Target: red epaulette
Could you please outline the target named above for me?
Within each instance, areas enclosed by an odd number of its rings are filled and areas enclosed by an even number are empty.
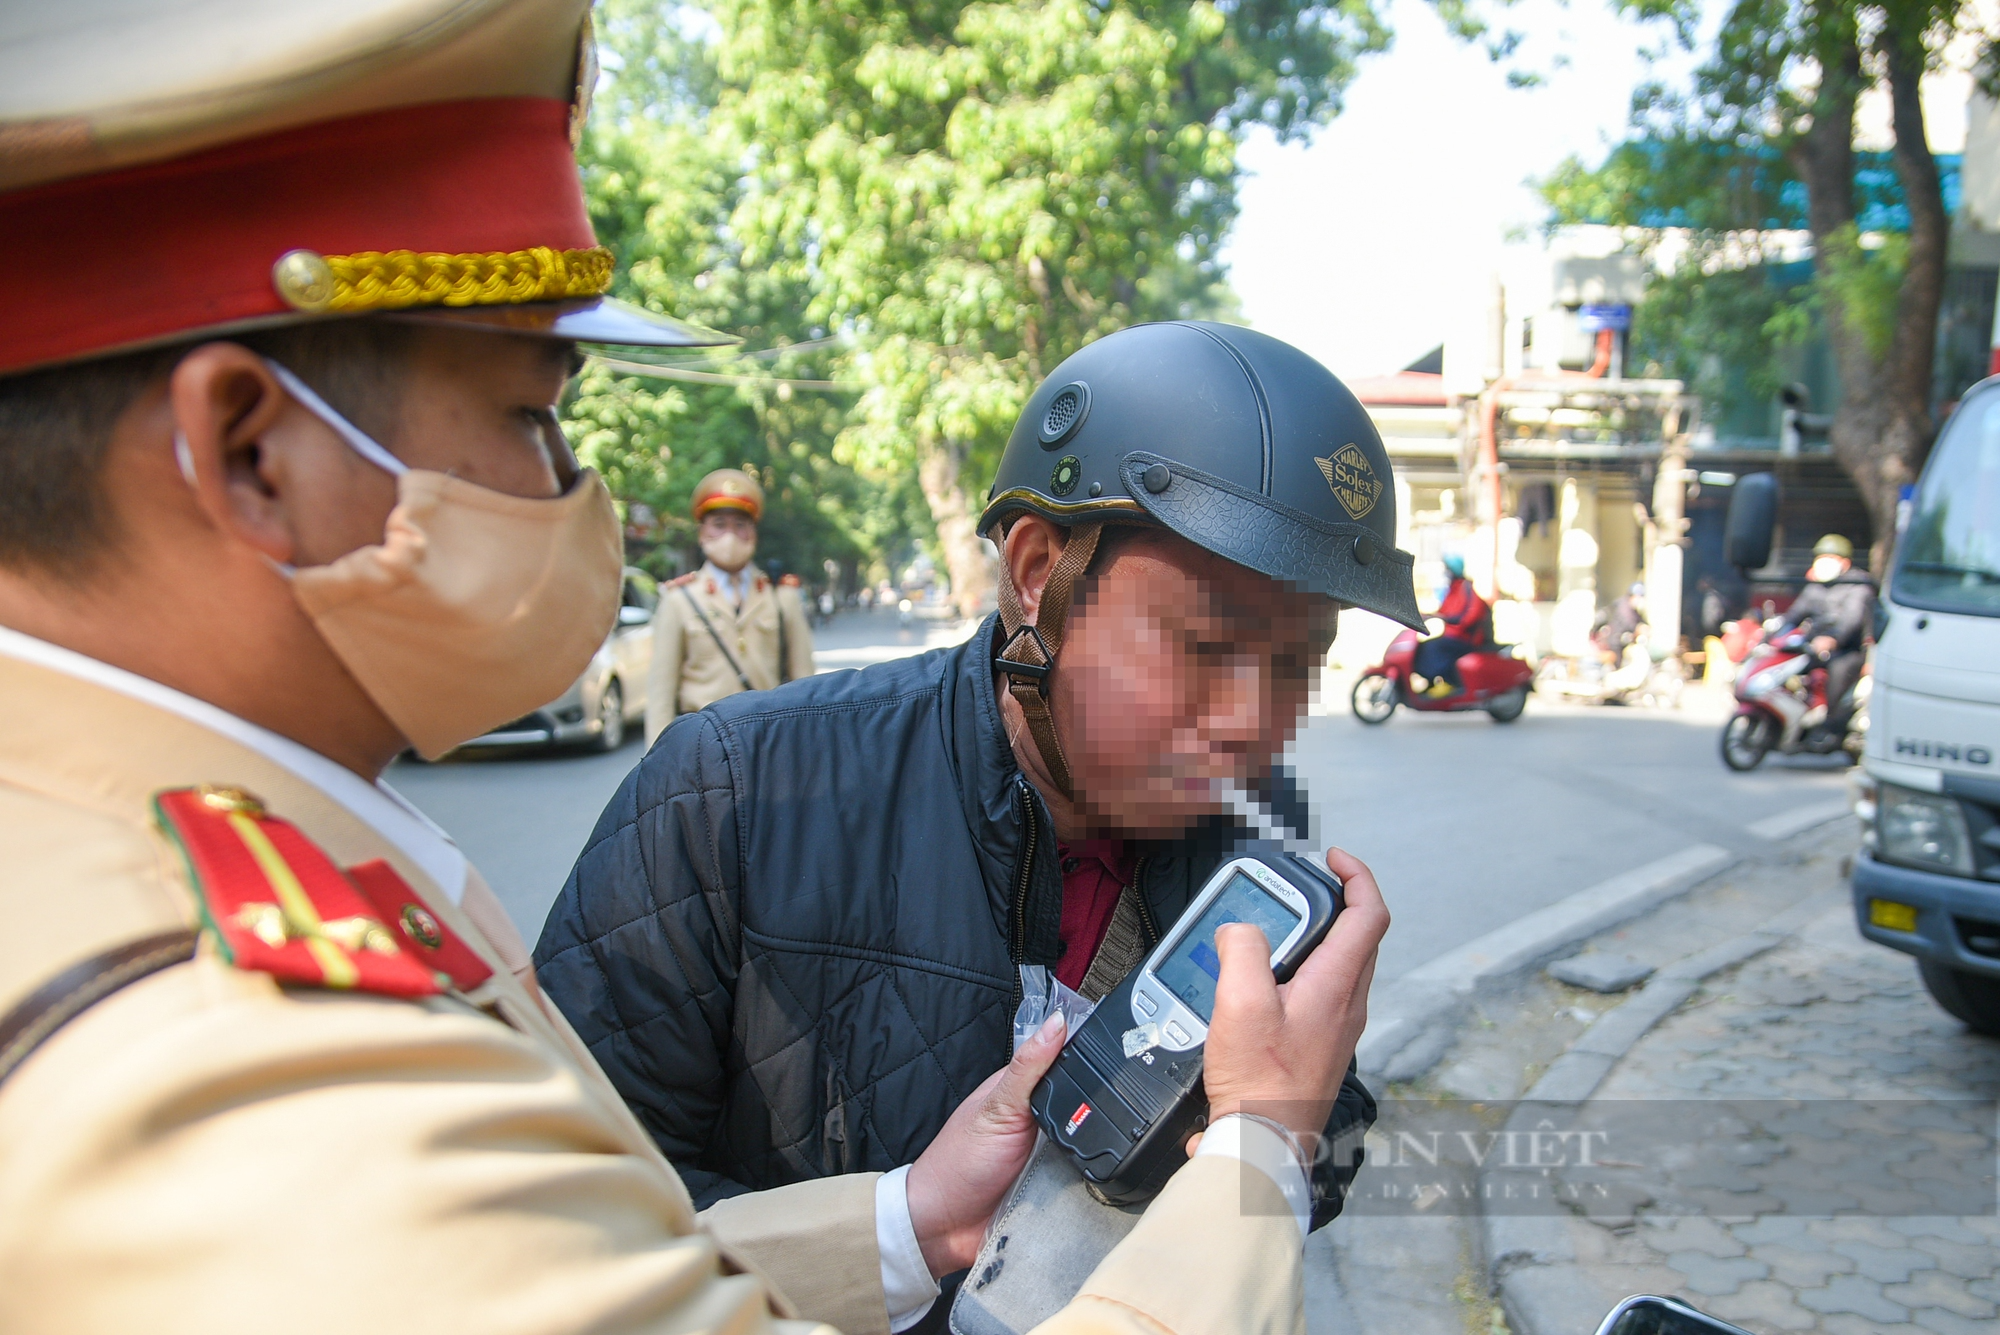
[[[801,581],[797,575],[788,573],[780,577],[779,583],[781,587],[797,588],[801,587]]]
[[[475,987],[492,971],[466,944],[442,925],[389,863],[375,860],[344,871],[292,824],[268,814],[262,802],[239,788],[205,785],[154,794],[156,822],[182,855],[201,906],[204,927],[228,963],[239,969],[268,973],[282,982],[413,998]]]

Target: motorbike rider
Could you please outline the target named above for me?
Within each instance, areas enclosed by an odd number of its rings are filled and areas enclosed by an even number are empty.
[[[1839,534],[1826,534],[1815,543],[1806,586],[1781,618],[1777,634],[1803,629],[1810,637],[1809,645],[1816,662],[1825,668],[1827,712],[1823,723],[1830,729],[1844,730],[1854,710],[1853,691],[1859,679],[1865,658],[1864,642],[1872,627],[1878,591],[1868,573],[1853,568],[1851,540]]]
[[[1463,556],[1453,552],[1443,558],[1449,581],[1436,615],[1444,624],[1444,633],[1418,644],[1413,663],[1413,672],[1429,680],[1428,695],[1442,699],[1463,687],[1456,665],[1459,658],[1487,646],[1491,637],[1491,609],[1466,576]]]
[[[1631,585],[1626,594],[1615,600],[1600,622],[1600,642],[1615,661],[1622,657],[1624,650],[1639,639],[1647,624],[1644,583],[1635,583]]]

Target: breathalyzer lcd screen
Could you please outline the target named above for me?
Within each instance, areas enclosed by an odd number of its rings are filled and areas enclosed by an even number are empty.
[[[1191,927],[1180,936],[1171,950],[1153,972],[1160,982],[1205,1024],[1211,1022],[1215,994],[1221,963],[1214,943],[1220,926],[1238,922],[1259,926],[1274,951],[1300,923],[1300,915],[1239,870]]]

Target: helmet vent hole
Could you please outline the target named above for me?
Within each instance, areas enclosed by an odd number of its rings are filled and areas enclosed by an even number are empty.
[[[1038,432],[1042,445],[1046,448],[1054,448],[1070,438],[1081,424],[1089,409],[1089,390],[1087,384],[1078,380],[1062,387],[1049,402]]]

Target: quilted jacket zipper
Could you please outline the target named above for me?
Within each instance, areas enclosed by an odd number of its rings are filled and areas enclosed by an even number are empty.
[[[1132,886],[1144,936],[1145,944],[1148,952],[1159,943],[1160,934],[1157,923],[1145,894],[1144,879],[1151,857],[1141,856],[1134,865]]]

